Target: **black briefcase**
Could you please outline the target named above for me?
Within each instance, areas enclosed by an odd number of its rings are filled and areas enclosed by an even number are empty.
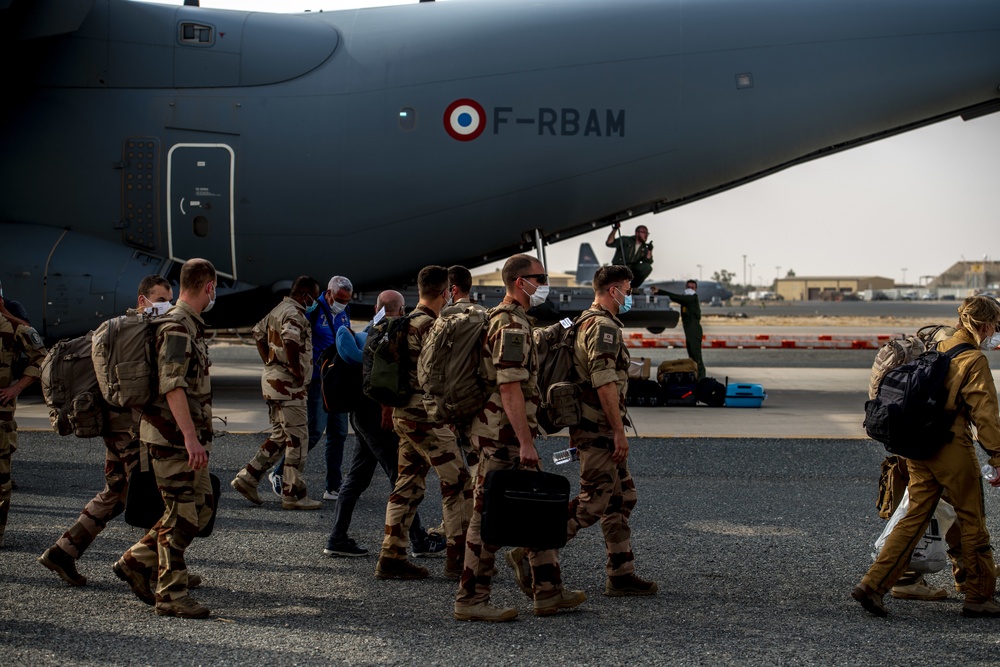
[[[569,480],[560,475],[532,470],[506,469],[488,472],[484,482],[484,490],[481,535],[484,543],[495,546],[517,546],[543,549],[562,548],[566,540],[570,486]]]

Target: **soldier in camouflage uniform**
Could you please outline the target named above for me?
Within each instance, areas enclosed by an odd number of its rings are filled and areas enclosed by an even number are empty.
[[[431,423],[423,404],[416,371],[419,355],[435,318],[447,301],[447,269],[439,266],[423,267],[418,276],[419,303],[409,317],[408,346],[410,357],[410,385],[415,391],[407,405],[393,409],[393,425],[400,438],[398,457],[398,476],[386,507],[385,536],[374,576],[381,579],[416,579],[428,576],[428,570],[407,560],[408,532],[415,513],[425,494],[426,476],[433,466],[440,480],[446,538],[445,576],[457,580],[461,574],[465,545],[465,536],[471,514],[472,484],[453,430],[448,425]]]
[[[184,556],[186,549],[196,535],[208,525],[215,504],[208,467],[213,432],[208,350],[202,314],[214,307],[217,277],[214,266],[205,259],[190,259],[183,265],[180,276],[180,295],[176,305],[169,312],[181,321],[164,322],[157,328],[156,341],[158,380],[158,396],[143,408],[140,424],[140,441],[149,450],[153,469],[166,508],[161,519],[113,565],[113,570],[144,603],[155,604],[156,614],[192,618],[207,618],[209,610],[192,599],[188,592],[189,578]],[[159,572],[154,595],[151,586],[154,572]]]
[[[652,595],[658,591],[657,582],[642,580],[634,574],[634,556],[631,548],[629,518],[636,504],[636,491],[628,466],[628,443],[625,432],[625,401],[629,355],[621,333],[622,324],[617,317],[631,308],[631,272],[627,266],[603,266],[594,275],[595,302],[585,314],[593,312],[598,316],[582,319],[575,343],[574,365],[577,377],[582,379],[582,419],[578,426],[570,429],[570,445],[578,449],[580,456],[580,494],[571,501],[567,540],[572,539],[578,531],[600,521],[605,540],[607,556],[605,596]]]
[[[0,548],[4,542],[4,534],[9,512],[12,491],[11,458],[17,447],[17,426],[14,418],[16,399],[24,389],[39,379],[41,363],[46,355],[46,350],[39,334],[25,321],[12,315],[5,306],[0,287]],[[12,365],[17,353],[24,353],[30,362],[20,378],[13,382]]]
[[[479,621],[510,621],[517,616],[517,609],[497,607],[490,602],[491,581],[496,571],[495,555],[500,547],[484,543],[481,536],[484,481],[490,471],[520,468],[533,469],[540,467],[534,441],[538,434],[537,416],[540,403],[538,384],[538,360],[526,311],[528,307],[544,302],[548,289],[544,265],[529,255],[516,255],[507,260],[501,272],[507,293],[502,302],[490,311],[486,344],[483,353],[488,378],[493,381],[491,394],[482,411],[474,418],[471,429],[473,445],[481,455],[474,496],[474,511],[467,535],[465,565],[456,597],[453,615],[456,620]],[[522,590],[533,600],[534,614],[540,616],[549,615],[581,604],[587,598],[583,592],[565,590],[562,585],[557,549],[539,551],[519,549],[514,550],[528,561],[533,575],[533,589],[524,577],[517,578]]]
[[[104,432],[102,436],[106,445],[105,460],[105,487],[85,507],[74,524],[49,548],[37,559],[39,563],[51,570],[72,586],[84,586],[88,580],[76,570],[76,561],[112,519],[121,514],[125,508],[129,476],[139,458],[138,423],[139,411],[118,409],[105,405]],[[174,296],[170,283],[161,276],[153,275],[145,277],[139,284],[136,310],[151,312],[166,312]]]
[[[263,503],[256,489],[260,480],[281,456],[285,456],[282,490],[282,508],[288,510],[316,510],[322,507],[322,502],[308,498],[303,475],[308,449],[308,420],[306,400],[309,383],[312,377],[312,357],[311,328],[305,315],[316,309],[321,290],[318,281],[308,276],[301,276],[295,280],[289,295],[252,329],[260,356],[265,365],[261,380],[262,391],[268,405],[272,434],[261,446],[254,457],[230,483],[233,488],[257,506]]]
[[[485,307],[472,300],[470,296],[472,285],[472,274],[465,266],[455,265],[448,268],[450,304],[441,311],[440,316],[443,317],[464,312],[469,307],[485,311]],[[479,454],[471,444],[471,436],[469,430],[471,423],[453,424],[472,480],[476,479],[479,458]]]

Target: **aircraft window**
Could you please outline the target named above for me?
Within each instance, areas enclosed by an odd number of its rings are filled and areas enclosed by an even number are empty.
[[[211,45],[214,41],[214,34],[212,26],[194,23],[185,22],[180,24],[179,31],[179,41],[183,44],[205,46]]]
[[[751,73],[742,73],[736,75],[736,83],[738,89],[753,88],[753,78]]]
[[[411,130],[415,128],[416,120],[416,114],[414,109],[408,107],[400,110],[399,115],[399,123],[402,130]]]
[[[209,233],[209,220],[203,216],[196,216],[193,221],[193,233],[197,236],[203,238],[207,237]]]

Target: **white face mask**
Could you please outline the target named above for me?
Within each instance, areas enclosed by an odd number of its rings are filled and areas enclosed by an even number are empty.
[[[330,306],[331,312],[335,315],[342,313],[346,308],[346,304],[334,301]]]
[[[206,313],[212,310],[215,304],[216,300],[216,292],[214,284],[212,290],[212,295],[208,304],[203,310],[202,313]]]
[[[163,315],[170,309],[172,304],[169,302],[155,302],[150,304],[150,306],[145,309],[146,312],[156,316]]]
[[[539,306],[545,302],[549,293],[549,285],[537,285],[534,293],[529,295],[529,308]],[[526,294],[528,293],[522,289]]]
[[[986,339],[982,342],[980,346],[982,350],[987,351],[995,349],[1000,345],[1000,331],[996,331],[990,338]]]
[[[685,296],[686,295],[694,295],[696,294],[695,290],[690,288],[686,288],[684,291]]]

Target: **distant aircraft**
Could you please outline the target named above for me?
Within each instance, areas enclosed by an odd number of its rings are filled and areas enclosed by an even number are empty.
[[[431,263],[477,266],[649,212],[661,212],[819,157],[955,116],[972,118],[999,109],[1000,3],[995,0],[876,2],[869,0],[659,0],[474,0],[288,15],[149,4],[124,0],[0,0],[0,49],[4,98],[0,114],[0,280],[50,339],[78,334],[134,303],[137,281],[151,272],[176,280],[181,262],[193,256],[207,257],[220,269],[219,303],[207,319],[214,327],[253,323],[296,275],[348,275],[361,291],[411,282],[421,266]]]
[[[581,243],[580,247],[576,277],[578,283],[587,285],[591,284],[594,273],[601,265],[589,243]],[[698,288],[697,292],[701,302],[713,303],[715,299],[722,301],[729,300],[733,295],[732,291],[726,288],[720,283],[716,281],[698,280]],[[676,293],[683,293],[686,287],[686,279],[682,280],[651,282],[645,283],[641,288],[647,292],[653,287]]]

